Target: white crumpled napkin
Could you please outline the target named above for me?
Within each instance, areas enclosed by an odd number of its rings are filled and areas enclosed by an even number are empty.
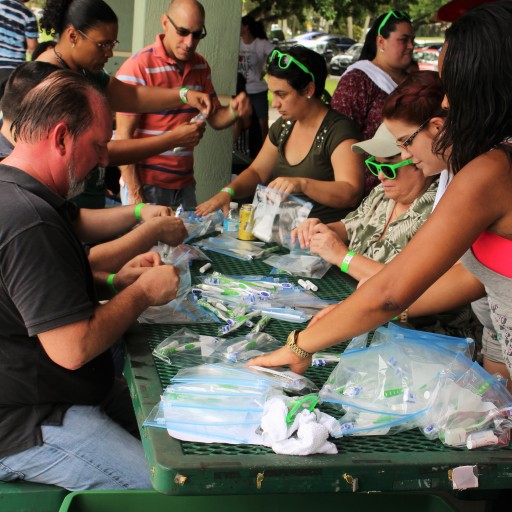
[[[290,455],[308,455],[317,453],[332,454],[337,454],[337,447],[326,439],[331,435],[339,436],[341,432],[340,424],[335,418],[315,409],[314,411],[304,410],[297,415],[292,425],[288,428],[286,421],[288,410],[285,397],[274,397],[265,403],[261,425],[263,444],[271,448],[276,453]]]

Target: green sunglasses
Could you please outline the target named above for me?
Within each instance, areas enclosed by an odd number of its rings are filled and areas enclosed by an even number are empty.
[[[388,179],[391,180],[395,179],[397,175],[396,169],[412,164],[413,162],[412,158],[400,162],[395,164],[383,163],[379,163],[375,161],[375,157],[372,156],[365,160],[366,166],[373,175],[378,176],[380,172]]]
[[[402,19],[407,21],[410,22],[412,21],[409,15],[404,11],[398,11],[390,10],[384,18],[380,24],[378,30],[378,35],[381,35],[381,31],[384,27],[390,18],[392,16],[393,16],[399,20]]]
[[[280,69],[286,70],[292,63],[294,64],[305,73],[310,75],[314,84],[315,82],[315,78],[313,74],[308,70],[308,68],[292,56],[288,54],[280,52],[279,50],[275,49],[271,54],[269,58],[269,63],[271,63],[277,59],[277,63]]]

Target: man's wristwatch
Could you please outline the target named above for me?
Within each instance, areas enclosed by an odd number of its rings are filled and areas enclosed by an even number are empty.
[[[297,355],[303,359],[306,359],[312,357],[312,354],[298,347],[297,342],[297,338],[300,331],[295,330],[291,331],[287,338],[286,345]]]

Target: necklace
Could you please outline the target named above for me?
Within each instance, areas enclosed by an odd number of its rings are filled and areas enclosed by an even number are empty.
[[[62,57],[62,55],[58,52],[56,51],[55,47],[53,47],[53,51],[56,58],[62,66],[63,68],[70,69],[70,68]]]

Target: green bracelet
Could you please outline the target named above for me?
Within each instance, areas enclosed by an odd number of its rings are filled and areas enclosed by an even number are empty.
[[[117,293],[117,291],[115,287],[113,282],[116,275],[114,272],[113,274],[111,274],[107,277],[106,282],[108,288],[112,294],[112,295],[116,295]]]
[[[184,104],[188,104],[187,95],[189,89],[185,87],[182,87],[179,91],[179,95],[180,99]]]
[[[135,207],[134,214],[137,220],[140,221],[142,220],[141,214],[141,210],[145,205],[147,203],[138,203]]]
[[[232,198],[233,196],[234,198],[235,193],[233,189],[229,187],[225,187],[221,189],[221,192],[226,192],[230,194]]]
[[[237,120],[239,117],[239,116],[236,110],[234,110],[232,106],[231,107],[231,103],[228,108],[229,111],[233,119],[233,120]]]
[[[352,259],[355,255],[355,252],[352,251],[348,251],[344,258],[340,267],[340,270],[345,273],[348,273],[349,266]]]

